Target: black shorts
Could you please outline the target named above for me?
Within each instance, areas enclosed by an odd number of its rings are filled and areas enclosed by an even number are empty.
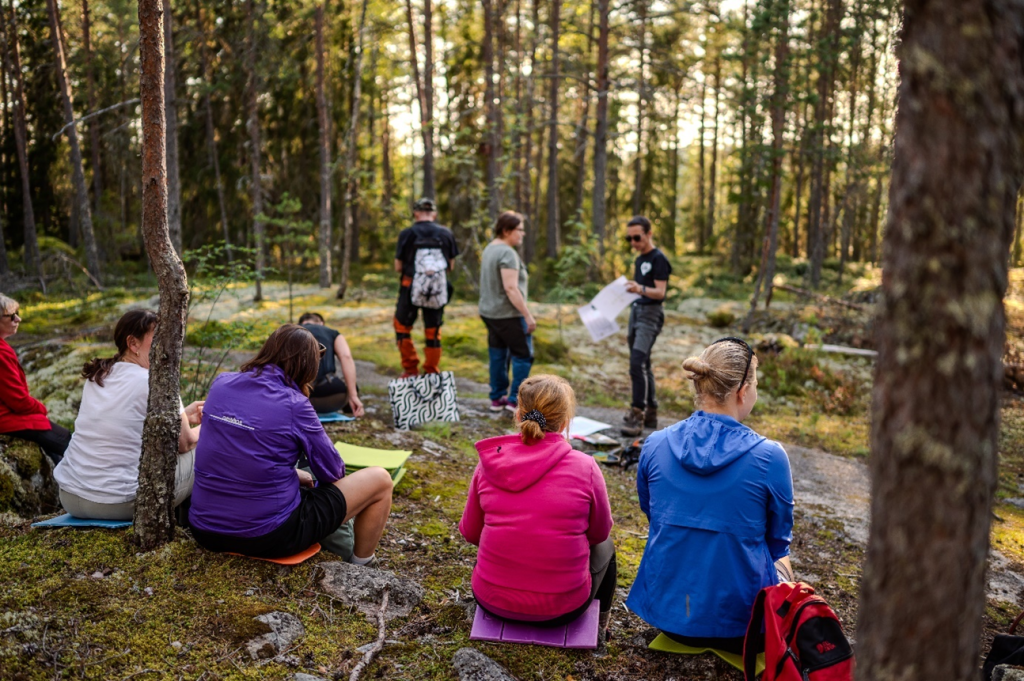
[[[424,328],[439,328],[443,325],[444,308],[435,309],[429,308],[423,308],[413,305],[411,298],[411,286],[400,286],[394,318],[405,327],[413,327],[420,310],[422,310]],[[449,303],[453,292],[450,280],[448,283]]]
[[[324,484],[312,489],[300,488],[300,504],[279,527],[264,535],[256,537],[237,537],[191,528],[192,535],[201,546],[211,551],[237,553],[258,558],[280,558],[294,555],[321,541],[337,530],[344,521],[347,513],[347,504],[342,492],[332,484]]]
[[[533,349],[530,335],[526,331],[526,323],[523,317],[502,318],[498,319],[481,317],[488,331],[488,348],[509,349],[513,357],[533,359]]]

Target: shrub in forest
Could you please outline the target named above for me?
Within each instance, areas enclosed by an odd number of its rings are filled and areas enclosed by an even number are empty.
[[[721,307],[706,314],[708,324],[714,328],[724,328],[733,324],[736,320],[736,315],[726,307]]]

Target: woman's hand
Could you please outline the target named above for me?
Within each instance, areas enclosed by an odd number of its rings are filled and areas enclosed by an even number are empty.
[[[314,487],[314,480],[313,476],[309,473],[305,471],[300,469],[295,469],[299,480],[300,487],[306,487],[310,488]]]
[[[359,398],[357,394],[349,394],[349,404],[352,410],[352,415],[357,418],[364,416],[365,412],[364,406]]]
[[[197,401],[192,403],[185,408],[184,412],[191,426],[195,426],[200,425],[202,420],[203,408],[205,401]]]

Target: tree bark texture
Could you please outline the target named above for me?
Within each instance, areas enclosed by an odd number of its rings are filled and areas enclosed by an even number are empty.
[[[316,40],[316,91],[319,135],[320,186],[319,230],[318,235],[319,270],[319,284],[321,288],[331,287],[332,282],[331,253],[331,190],[330,125],[328,113],[325,83],[325,63],[326,59],[324,39],[324,29],[327,0],[323,0],[316,8],[315,24]]]
[[[265,265],[265,224],[261,217],[263,213],[263,194],[261,173],[262,157],[262,145],[259,115],[259,101],[260,81],[257,71],[257,55],[258,29],[260,0],[247,0],[247,28],[248,36],[245,59],[245,66],[247,78],[246,96],[247,114],[246,126],[249,139],[250,185],[253,219],[253,237],[255,248],[255,272],[256,276],[254,301],[262,300],[261,284]]]
[[[205,85],[203,93],[203,102],[208,154],[214,173],[222,231],[225,244],[226,258],[229,264],[233,262],[233,258],[223,182],[221,175],[216,136],[207,70],[209,58],[205,30],[201,10],[201,2],[197,0],[196,5],[196,21],[199,33],[200,73],[201,80]]]
[[[138,10],[140,26],[140,84],[142,107],[143,232],[147,251],[159,284],[160,298],[159,318],[150,355],[148,408],[144,428],[134,522],[135,539],[144,551],[152,550],[174,538],[173,504],[175,467],[178,453],[178,437],[180,429],[180,366],[189,292],[183,265],[171,242],[168,230],[165,123],[164,80],[163,8],[160,0],[139,0]]]
[[[497,221],[501,200],[498,184],[498,157],[500,153],[500,139],[498,133],[498,107],[495,101],[496,97],[494,85],[495,74],[494,63],[494,31],[497,23],[493,0],[482,0],[484,23],[484,34],[481,57],[483,61],[485,83],[484,88],[484,107],[486,118],[486,141],[484,145],[486,159],[485,178],[488,196],[488,215],[491,222]]]
[[[639,67],[637,75],[637,143],[636,156],[634,162],[634,187],[632,199],[632,210],[634,215],[639,215],[643,213],[644,197],[643,176],[644,134],[646,91],[647,22],[648,0],[639,0],[637,7],[639,22]]]
[[[704,74],[702,79],[700,101],[700,114],[698,134],[698,164],[697,207],[695,218],[695,228],[696,244],[698,253],[703,253],[705,249],[705,240],[707,212],[705,178],[706,173],[705,150],[705,126],[707,95],[707,87],[708,75]]]
[[[86,252],[86,262],[89,272],[99,281],[102,276],[99,255],[93,227],[87,187],[85,182],[81,151],[76,126],[68,125],[66,132],[71,154],[72,183],[75,193],[75,206],[78,212],[81,233]],[[53,46],[55,53],[55,64],[66,124],[71,124],[75,120],[72,95],[68,77],[62,32],[60,25],[56,0],[47,0],[47,5]]]
[[[548,165],[546,251],[547,258],[557,258],[559,250],[559,230],[558,163],[558,116],[560,55],[559,48],[561,0],[551,0],[549,21],[551,36],[551,68],[549,76]]]
[[[712,119],[712,132],[711,155],[709,172],[707,214],[705,222],[706,232],[704,239],[705,245],[709,245],[714,237],[716,212],[716,192],[719,131],[719,115],[721,88],[721,54],[716,54],[713,67],[714,85],[714,111]]]
[[[605,247],[607,211],[608,123],[609,65],[609,14],[610,0],[595,0],[598,4],[598,51],[596,75],[597,99],[595,113],[596,119],[594,145],[594,179],[592,205],[592,224],[595,237],[598,241],[599,253],[603,256]]]
[[[13,89],[13,128],[20,175],[23,200],[24,261],[27,272],[32,276],[42,276],[36,225],[32,198],[31,177],[28,154],[28,139],[26,115],[26,104],[21,66],[17,21],[17,11],[13,4],[13,0],[9,0],[8,8],[7,37],[5,48],[7,59],[5,60]]]
[[[88,0],[82,0],[82,36],[86,75],[86,95],[89,111],[94,112],[98,110],[96,92],[95,71],[93,67],[93,56],[91,44],[91,20]],[[90,142],[90,151],[92,167],[93,191],[94,211],[99,214],[101,207],[103,180],[102,176],[101,157],[100,123],[97,117],[91,121],[89,126]]]
[[[876,364],[871,455],[872,497],[870,537],[862,583],[858,633],[858,679],[876,681],[935,679],[966,681],[977,678],[992,500],[995,486],[1005,320],[1003,299],[1007,286],[1007,259],[1014,226],[1014,206],[1024,167],[1024,5],[1018,0],[909,0],[905,6],[899,54],[900,82],[888,227],[884,239],[883,299],[876,324],[879,355]]]
[[[358,177],[356,173],[356,166],[358,158],[358,132],[362,79],[363,50],[365,42],[366,19],[368,0],[362,0],[357,32],[357,39],[355,58],[353,68],[352,103],[346,146],[346,156],[344,166],[345,196],[343,235],[343,250],[339,289],[336,294],[338,299],[344,298],[348,286],[353,252],[353,234],[357,213],[356,197],[358,190]]]
[[[420,113],[421,133],[424,147],[422,196],[436,199],[436,184],[434,164],[432,102],[428,102],[425,84],[420,75],[412,0],[406,0],[406,10],[408,27],[410,58],[413,76]],[[425,66],[425,70],[432,74],[432,63],[429,68]],[[432,48],[426,53],[432,58]],[[433,91],[430,87],[431,98]]]
[[[176,102],[176,64],[173,39],[173,16],[171,8],[171,0],[163,0],[165,64],[166,73],[164,81],[166,117],[166,144],[167,148],[166,161],[168,204],[168,227],[171,240],[177,253],[181,254],[183,246],[181,211],[181,187],[179,166],[178,129]]]

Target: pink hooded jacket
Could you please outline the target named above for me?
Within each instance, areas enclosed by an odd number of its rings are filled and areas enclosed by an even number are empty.
[[[558,617],[579,607],[589,598],[591,583],[589,568],[589,547],[607,540],[613,523],[604,477],[593,457],[574,450],[561,434],[547,433],[544,439],[532,445],[524,445],[519,434],[486,439],[475,444],[481,458],[469,487],[467,503],[459,528],[466,540],[480,547],[472,578],[472,587],[477,600],[498,610],[523,615],[530,619]]]

